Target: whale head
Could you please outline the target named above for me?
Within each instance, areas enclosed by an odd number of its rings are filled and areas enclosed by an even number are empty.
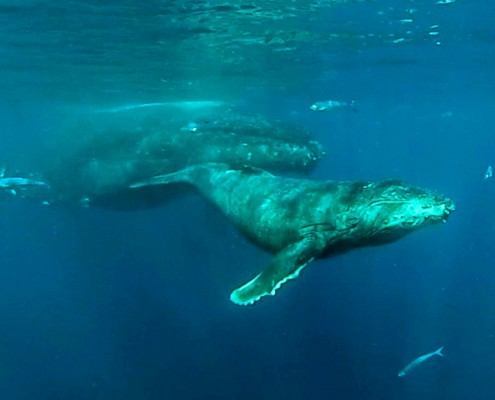
[[[360,229],[363,234],[372,241],[381,242],[393,241],[421,227],[441,222],[446,222],[449,216],[455,209],[454,203],[451,199],[425,189],[407,185],[396,181],[386,181],[378,183],[366,185],[358,198],[357,207],[353,210],[359,212]]]

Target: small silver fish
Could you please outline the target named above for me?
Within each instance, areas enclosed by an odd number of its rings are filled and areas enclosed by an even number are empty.
[[[320,101],[316,102],[310,106],[310,110],[315,111],[327,111],[339,108],[344,108],[348,107],[353,108],[355,107],[355,102],[354,100],[349,102],[336,100],[328,100],[324,101]]]
[[[414,360],[405,367],[398,373],[398,377],[403,377],[407,375],[414,369],[425,362],[431,358],[435,356],[444,357],[443,351],[444,347],[443,346],[433,352],[423,355],[420,356]]]
[[[485,173],[484,178],[485,180],[489,179],[493,177],[493,167],[490,165],[489,165]]]
[[[19,177],[9,177],[7,178],[0,178],[0,188],[9,189],[13,189],[18,187],[27,186],[49,186],[44,182],[31,179]]]
[[[180,130],[183,132],[194,132],[198,131],[199,127],[199,125],[195,122],[190,122],[185,126],[183,126]]]

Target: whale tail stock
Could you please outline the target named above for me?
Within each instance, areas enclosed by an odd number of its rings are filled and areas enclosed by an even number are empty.
[[[149,179],[137,182],[128,186],[129,188],[134,189],[144,188],[152,186],[164,186],[172,184],[186,183],[196,187],[200,186],[201,180],[202,178],[206,178],[215,172],[230,170],[235,170],[242,171],[247,174],[269,174],[262,169],[246,165],[237,166],[233,166],[221,163],[210,163],[196,164],[174,172],[155,176]]]
[[[196,187],[200,187],[201,179],[210,176],[212,172],[223,171],[229,169],[235,169],[226,164],[218,163],[204,163],[200,164],[196,164],[173,172],[155,176],[149,179],[139,181],[129,185],[129,188],[134,189],[138,189],[153,186],[164,186],[174,184],[189,184]]]

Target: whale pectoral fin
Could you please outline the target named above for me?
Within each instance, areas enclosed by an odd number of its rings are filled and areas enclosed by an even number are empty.
[[[316,244],[317,241],[310,238],[304,238],[299,241],[290,245],[277,254],[267,268],[253,279],[239,288],[233,291],[230,297],[231,301],[239,305],[246,305],[254,303],[263,297],[269,295],[275,295],[276,290],[289,280],[296,278],[304,267],[314,259],[320,252]]]

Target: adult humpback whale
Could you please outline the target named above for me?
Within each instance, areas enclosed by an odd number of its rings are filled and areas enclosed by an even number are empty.
[[[127,112],[117,118],[106,115],[84,119],[62,133],[65,140],[56,140],[52,157],[48,156],[48,165],[42,175],[52,188],[55,201],[121,207],[147,206],[140,197],[131,196],[126,189],[131,183],[185,168],[192,165],[210,162],[223,163],[234,166],[249,165],[273,171],[296,172],[308,172],[324,154],[322,146],[311,138],[309,134],[299,128],[268,120],[260,115],[248,116],[233,112],[211,113],[190,121],[184,115],[175,116],[154,111]]]
[[[191,184],[213,203],[251,240],[275,254],[267,268],[248,283],[233,291],[230,298],[234,303],[242,305],[252,304],[267,295],[274,295],[277,289],[288,280],[296,278],[304,267],[315,259],[363,246],[375,245],[393,241],[423,226],[446,220],[454,208],[453,202],[449,199],[431,192],[395,181],[386,181],[377,183],[318,181],[279,177],[258,169],[250,168],[233,168],[225,165],[209,163],[190,167],[175,173],[160,176],[130,185],[135,189],[179,183]]]

